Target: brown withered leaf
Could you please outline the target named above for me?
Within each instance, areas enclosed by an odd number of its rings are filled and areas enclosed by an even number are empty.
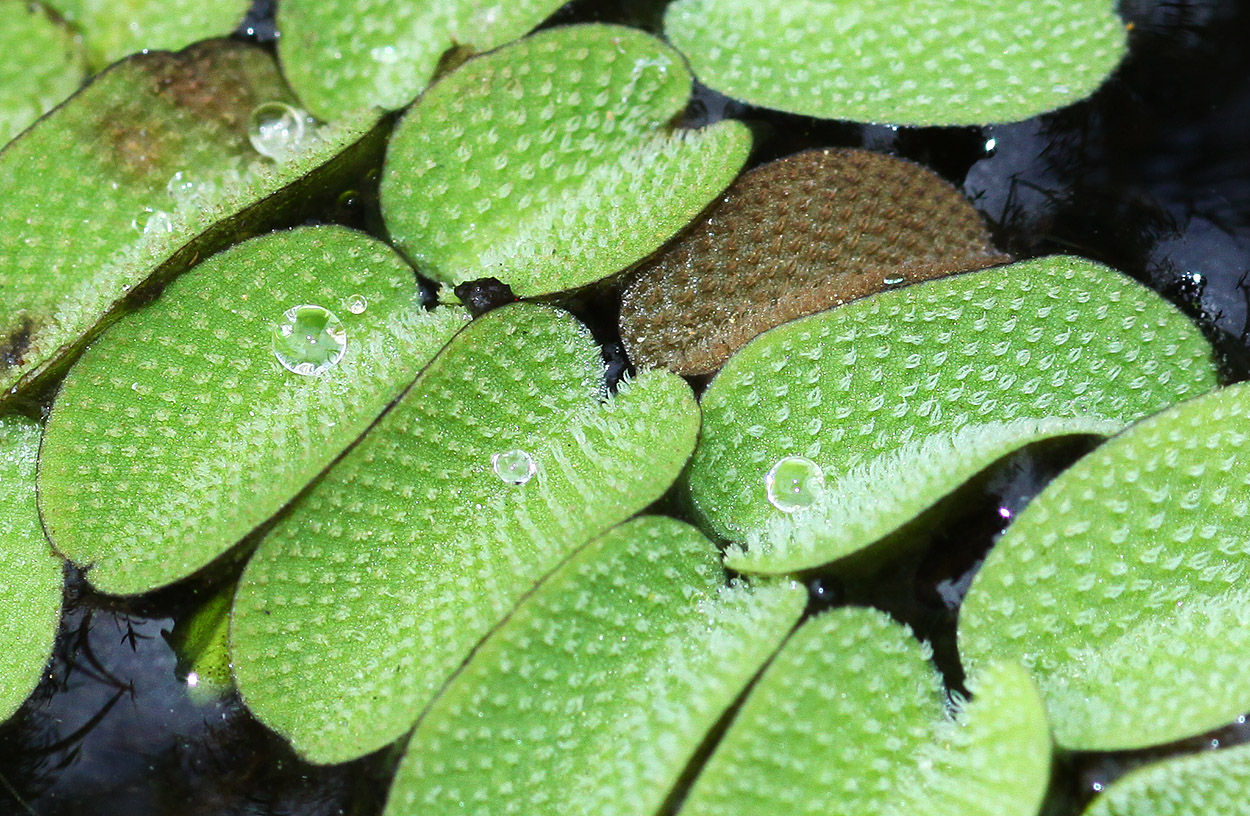
[[[995,249],[980,216],[958,190],[929,170],[910,161],[856,149],[824,149],[796,154],[760,167],[742,176],[682,235],[640,269],[624,291],[620,322],[622,336],[632,360],[640,367],[666,367],[685,376],[715,372],[731,354],[756,335],[779,324],[889,288],[1006,262],[1011,259]]]

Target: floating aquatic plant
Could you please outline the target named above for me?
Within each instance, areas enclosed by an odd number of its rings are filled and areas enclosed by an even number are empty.
[[[789,640],[750,693],[692,789],[679,814],[686,816],[852,813],[861,816],[949,816],[955,814],[994,816],[1035,816],[1049,782],[1051,745],[1044,709],[1035,687],[1020,668],[1006,664],[986,668],[976,681],[973,701],[949,711],[940,676],[929,660],[929,649],[881,611],[847,607],[828,612],[807,621]]]
[[[40,427],[36,422],[15,415],[0,416],[0,722],[8,718],[37,685],[51,653],[61,610],[62,562],[53,556],[41,529],[36,504],[35,473]]]
[[[284,73],[303,102],[317,115],[330,121],[367,105],[395,111],[408,105],[433,80],[445,55],[488,51],[522,36],[563,5],[561,0],[511,0],[507,3],[467,0],[283,0],[278,11],[278,24],[282,34],[278,44]]]
[[[994,249],[980,216],[955,188],[921,165],[863,150],[819,150],[790,156],[745,173],[685,232],[639,270],[622,293],[620,326],[623,340],[636,366],[662,365],[682,374],[712,373],[737,349],[767,328],[885,289],[1010,260]]]
[[[422,272],[448,284],[495,276],[522,298],[575,289],[619,272],[655,251],[687,223],[733,180],[745,161],[751,145],[750,133],[742,123],[727,120],[699,130],[673,128],[672,121],[691,97],[691,78],[680,56],[662,42],[639,31],[618,26],[584,25],[548,30],[470,62],[430,88],[399,124],[389,147],[381,191],[383,213],[391,236]]]
[[[1244,745],[1174,758],[1137,769],[1118,780],[1094,800],[1082,816],[1208,816],[1212,814],[1223,816],[1245,816],[1250,813],[1250,799],[1245,795],[1250,783],[1250,746]]]
[[[670,488],[694,446],[700,416],[689,387],[670,372],[646,372],[608,395],[602,359],[587,330],[565,312],[516,303],[479,317],[446,346],[394,408],[301,499],[260,544],[243,575],[233,613],[231,644],[235,676],[244,700],[259,719],[290,740],[301,754],[319,763],[344,761],[376,750],[406,733],[456,668],[534,585],[586,541],[645,508]]]
[[[726,560],[736,570],[755,573],[787,573],[821,566],[870,546],[901,529],[1000,458],[1028,444],[1061,435],[1111,435],[1138,418],[1215,386],[1213,351],[1195,326],[1157,294],[1106,268],[1077,258],[1052,257],[956,276],[879,294],[762,333],[730,359],[703,395],[704,429],[685,479],[690,506],[710,531],[735,543]]]
[[[359,437],[463,324],[466,316],[458,310],[423,311],[410,269],[386,245],[342,227],[313,227],[259,237],[215,256],[172,283],[153,305],[117,323],[94,344],[63,382],[49,419],[40,460],[40,504],[48,533],[57,550],[89,569],[89,581],[103,591],[120,594],[145,592],[189,576],[214,560],[274,514]],[[342,349],[323,325],[328,316],[341,324]],[[354,296],[366,297],[369,310],[354,315],[347,300]]]
[[[80,32],[88,50],[92,66],[98,70],[124,57],[144,51],[178,50],[201,40],[228,35],[238,26],[251,4],[249,0],[45,0],[46,4],[61,14],[65,20]]]
[[[534,812],[599,814],[610,801],[612,814],[649,816],[658,812],[706,736],[794,626],[807,598],[803,588],[790,582],[727,585],[715,546],[692,528],[671,519],[644,517],[615,528],[580,551],[535,590],[476,651],[471,659],[424,716],[410,741],[390,793],[386,816],[463,813],[466,805],[479,814]]]
[[[1223,725],[1250,709],[1250,683],[1242,667],[1250,642],[1250,605],[1244,583],[1250,562],[1246,520],[1250,514],[1250,481],[1245,472],[1249,389],[1241,384],[1205,395],[1143,420],[1094,451],[1058,477],[1025,510],[991,552],[966,597],[960,616],[960,653],[973,667],[997,659],[1019,660],[1033,673],[1044,697],[1058,744],[1072,750],[1109,750],[1133,748],[1177,740]]]
[[[0,62],[0,147],[5,144],[46,112],[62,101],[80,86],[86,74],[85,55],[80,41],[69,28],[58,22],[40,5],[23,0],[0,0],[0,40],[5,56]]]
[[[258,47],[214,39],[176,54],[153,52],[118,63],[0,152],[0,188],[7,192],[0,215],[0,292],[0,394],[55,378],[90,338],[127,307],[127,299],[149,291],[215,250],[296,215],[301,209],[362,168],[355,161],[367,160],[373,116],[348,120],[340,127],[309,130],[303,153],[279,163],[258,153],[248,135],[253,109],[274,101],[294,103],[271,57]]]
[[[677,0],[666,9],[665,36],[688,58],[699,80],[730,97],[768,108],[819,117],[903,125],[975,125],[1022,120],[1084,99],[1102,84],[1127,51],[1126,29],[1113,0],[1019,0],[1007,3],[979,0],[792,0],[766,3],[744,3],[733,0]]]

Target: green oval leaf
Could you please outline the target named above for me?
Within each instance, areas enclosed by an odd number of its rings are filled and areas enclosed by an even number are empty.
[[[745,162],[752,140],[744,125],[728,120],[700,130],[675,129],[670,123],[690,99],[691,79],[680,56],[657,39],[633,29],[601,24],[550,29],[470,62],[436,83],[406,115],[390,144],[381,189],[381,204],[388,229],[400,248],[427,274],[447,284],[493,276],[509,284],[518,296],[527,297],[578,288],[621,271],[652,253],[696,216],[731,181]]]
[[[587,330],[565,312],[517,303],[476,319],[441,352],[392,411],[306,495],[264,540],[245,571],[233,612],[232,653],[237,683],[251,711],[314,762],[340,762],[376,750],[404,734],[454,670],[533,585],[585,542],[642,509],[665,493],[688,458],[698,432],[699,414],[688,385],[669,372],[650,372],[606,395],[603,361]]]
[[[278,9],[279,50],[284,72],[299,96],[315,114],[329,121],[368,104],[393,111],[407,106],[432,81],[445,54],[459,48],[485,53],[525,34],[562,6],[561,0],[513,0],[507,3],[467,0],[283,0]]]
[[[731,97],[764,107],[818,117],[900,125],[974,125],[1021,120],[1074,103],[1090,95],[1113,71],[1127,51],[1126,28],[1112,0],[1022,0],[1005,4],[981,0],[793,0],[771,3],[742,3],[735,0],[678,0],[665,11],[665,35],[689,60],[700,81]]]
[[[1032,671],[1046,701],[1058,744],[1077,750],[1119,750],[1173,741],[1223,725],[1250,708],[1250,680],[1242,668],[1250,645],[1250,594],[1243,584],[1250,565],[1246,539],[1250,486],[1246,476],[1250,387],[1234,386],[1181,404],[1145,420],[1111,440],[1059,476],[1024,511],[991,552],[966,597],[960,619],[960,650],[973,665],[991,659],[1017,659]]]
[[[463,813],[467,803],[479,814],[541,812],[653,816],[662,805],[703,740],[796,623],[807,599],[802,587],[792,583],[727,586],[715,547],[694,529],[670,519],[649,516],[621,526],[594,541],[540,585],[484,643],[426,713],[411,740],[390,793],[386,816]]]
[[[1242,816],[1250,815],[1250,797],[1245,796],[1250,784],[1250,746],[1244,745],[1235,747],[1176,758],[1138,768],[1115,782],[1084,811],[1083,816]]]
[[[640,269],[623,292],[620,319],[622,337],[631,360],[639,366],[664,366],[685,375],[713,373],[736,350],[760,333],[781,323],[896,286],[1010,261],[994,249],[982,218],[957,189],[923,166],[863,149],[805,151],[754,169],[735,181],[696,223]]]
[[[179,50],[198,41],[230,34],[239,24],[251,4],[249,0],[86,0],[46,0],[81,32],[88,48],[93,66],[99,69],[124,57],[144,51]]]
[[[90,570],[88,579],[100,590],[115,593],[141,593],[186,577],[211,562],[284,506],[366,430],[465,321],[460,311],[424,312],[411,269],[390,248],[366,236],[340,227],[313,227],[262,236],[219,254],[172,283],[155,303],[115,324],[86,352],[60,387],[49,421],[40,461],[40,502],[47,531],[59,551]],[[340,361],[314,376],[286,370],[277,353],[289,339],[304,340],[312,329],[296,327],[294,339],[274,335],[291,324],[286,313],[303,306],[323,307],[336,318],[346,344]],[[313,334],[323,349],[334,340]]]
[[[54,20],[43,7],[28,0],[0,0],[0,45],[5,56],[0,62],[0,147],[8,142],[41,116],[70,95],[80,86],[86,75],[85,55],[80,41],[68,28]]]
[[[250,141],[250,116],[262,105],[294,102],[269,55],[260,48],[228,41],[208,41],[177,54],[155,53],[138,56],[114,66],[0,152],[0,186],[7,203],[0,213],[0,288],[0,394],[53,379],[91,337],[126,306],[126,298],[139,296],[223,246],[253,234],[276,221],[298,221],[300,208],[333,190],[338,179],[357,172],[379,135],[363,138],[374,119],[357,119],[336,127],[318,128],[295,116],[288,134],[301,132],[278,161],[260,154]]]
[[[702,396],[705,426],[686,478],[690,503],[710,530],[742,545],[729,549],[727,564],[744,572],[785,573],[820,566],[874,544],[917,517],[1000,458],[1032,442],[1061,435],[1114,433],[1138,418],[1216,384],[1212,350],[1197,328],[1155,293],[1104,267],[1077,258],[1051,257],[948,278],[876,295],[765,332],[730,359]]]
[[[1042,704],[1027,676],[1017,667],[997,665],[980,676],[975,699],[952,718],[946,711],[941,679],[928,660],[930,649],[914,640],[910,632],[879,611],[845,607],[809,620],[792,636],[752,690],[690,792],[680,816],[806,814],[844,813],[859,816],[948,816],[952,815],[1031,816],[1037,812],[1049,782],[1050,740]]]
[[[40,425],[21,416],[0,416],[0,657],[0,723],[12,715],[37,685],[51,654],[60,616],[62,588],[62,562],[53,556],[41,527],[36,502],[35,475],[40,433]]]

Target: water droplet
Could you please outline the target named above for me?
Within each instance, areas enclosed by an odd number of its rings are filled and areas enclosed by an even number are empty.
[[[249,129],[249,138],[253,147],[262,155],[280,161],[284,160],[299,151],[305,136],[307,114],[289,105],[279,102],[270,102],[259,106],[252,111]]]
[[[199,189],[197,182],[186,171],[178,171],[172,176],[167,184],[167,191],[177,204],[182,205],[189,204],[196,195]]]
[[[132,227],[137,231],[145,235],[150,235],[166,233],[172,233],[174,229],[171,217],[168,213],[150,208],[145,208],[142,214],[132,221]]]
[[[399,59],[399,53],[395,47],[390,45],[371,48],[370,57],[376,62],[382,64],[395,64]]]
[[[895,286],[904,283],[906,279],[904,276],[895,276],[893,277],[885,277],[883,280],[883,284],[887,286]]]
[[[367,299],[361,294],[353,294],[347,298],[346,303],[348,311],[352,314],[357,315],[364,313],[367,309],[368,303]]]
[[[528,482],[534,475],[537,469],[535,462],[529,453],[520,449],[513,449],[508,451],[493,454],[491,458],[492,468],[497,476],[504,482],[516,485],[522,485]]]
[[[284,313],[283,318],[274,329],[272,340],[274,354],[282,365],[291,372],[303,375],[319,375],[335,365],[342,359],[346,350],[346,331],[337,316],[320,306],[307,304],[291,308]]]
[[[824,488],[824,474],[819,465],[807,458],[790,456],[778,460],[765,476],[765,484],[768,501],[781,512],[791,513],[811,505],[819,498]]]

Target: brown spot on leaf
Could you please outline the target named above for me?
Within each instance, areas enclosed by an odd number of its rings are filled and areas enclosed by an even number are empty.
[[[638,271],[623,293],[621,332],[631,358],[641,367],[665,367],[687,376],[717,371],[728,356],[758,334],[776,325],[896,286],[1006,262],[1011,259],[994,248],[981,217],[955,188],[919,164],[862,150],[834,149],[803,152],[760,167],[742,176],[686,232]]]
[[[25,353],[30,347],[34,330],[33,321],[28,317],[23,317],[19,326],[6,337],[0,340],[0,367],[10,367],[25,365]]]

